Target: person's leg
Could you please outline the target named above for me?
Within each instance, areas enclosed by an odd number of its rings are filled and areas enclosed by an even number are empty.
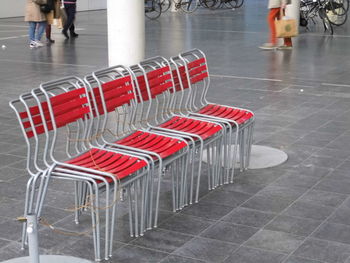
[[[268,17],[268,21],[270,32],[270,36],[269,41],[272,45],[276,46],[277,44],[276,31],[275,24],[275,20],[279,17],[280,9],[281,8],[271,8],[269,11]]]
[[[51,24],[48,24],[47,22],[46,29],[46,38],[48,43],[54,43],[55,41],[51,39]]]
[[[76,5],[69,4],[65,4],[65,9],[67,16],[67,20],[62,31],[66,38],[70,38],[69,37],[67,33],[73,23],[74,19],[74,12],[75,8],[73,7]]]
[[[291,38],[284,38],[284,45],[288,47],[292,47],[292,42]]]
[[[38,25],[38,27],[37,32],[35,40],[37,43],[41,43],[40,41],[45,30],[46,26],[46,21],[42,21],[37,23]]]
[[[29,38],[30,42],[35,41],[35,36],[36,26],[36,22],[28,22],[29,26],[28,35],[29,33]]]
[[[73,5],[72,8],[72,22],[69,28],[70,33],[71,37],[76,37],[79,35],[75,33],[75,27],[74,23],[76,15],[76,5]]]

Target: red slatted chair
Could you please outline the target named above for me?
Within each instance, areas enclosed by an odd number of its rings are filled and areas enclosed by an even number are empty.
[[[157,227],[159,203],[161,176],[165,168],[177,162],[185,163],[188,153],[188,143],[184,140],[175,136],[165,136],[159,133],[151,132],[137,128],[133,119],[137,105],[136,101],[135,90],[130,72],[124,66],[117,66],[95,72],[90,76],[85,77],[86,82],[90,88],[90,92],[94,106],[94,113],[96,117],[95,126],[101,135],[100,139],[97,143],[103,147],[110,147],[118,149],[125,149],[134,151],[138,154],[142,154],[158,167],[158,181],[155,196],[154,222],[153,226]],[[145,219],[148,229],[152,229],[153,205],[153,197],[151,197],[149,202],[148,215]],[[179,210],[177,199],[173,191],[173,211]],[[147,190],[153,195],[153,179],[151,179]],[[111,123],[113,132],[105,132],[109,123]],[[111,119],[112,113],[116,116],[115,120]],[[143,236],[143,228],[139,233]],[[180,172],[185,173],[186,167]]]
[[[198,149],[199,163],[196,189],[195,202],[198,202],[200,182],[202,153],[204,148],[209,148],[212,152],[212,166],[210,167],[208,180],[209,182],[209,189],[213,188],[222,183],[222,180],[220,176],[221,172],[218,164],[220,159],[222,140],[224,134],[224,130],[220,124],[210,121],[204,121],[198,118],[186,117],[174,114],[171,109],[173,102],[170,94],[174,92],[175,86],[173,80],[169,63],[167,60],[161,57],[157,57],[141,62],[138,67],[131,68],[136,76],[138,91],[138,100],[143,103],[148,102],[147,112],[145,115],[146,125],[152,130],[160,131],[181,136],[189,137],[196,145]],[[195,156],[192,156],[192,171],[190,179],[189,203],[192,204],[192,193],[194,185],[194,164]],[[187,195],[181,197],[186,201]],[[140,67],[142,71],[140,75]]]
[[[196,49],[194,50],[182,53],[178,56],[171,59],[173,63],[177,65],[176,78],[180,85],[179,89],[189,94],[189,98],[182,104],[183,113],[193,116],[209,117],[211,119],[225,124],[227,128],[236,131],[236,138],[234,142],[235,145],[239,144],[240,146],[239,151],[241,170],[248,169],[252,142],[254,122],[254,114],[249,110],[230,106],[211,103],[206,99],[206,97],[210,84],[209,72],[205,55],[202,51]],[[236,155],[236,149],[231,151],[229,147],[226,153],[229,155],[232,162],[231,168],[235,168],[234,166]],[[231,180],[233,183],[234,169],[232,169]],[[232,139],[229,139],[228,145],[232,144]]]
[[[50,178],[70,180],[75,182],[75,188],[77,192],[83,188],[78,186],[86,186],[90,203],[89,207],[91,212],[93,238],[95,253],[95,260],[101,260],[100,241],[100,221],[99,217],[100,211],[105,211],[105,258],[108,259],[112,255],[113,232],[115,218],[117,197],[120,190],[126,188],[130,199],[132,192],[136,201],[141,195],[141,205],[146,205],[144,193],[140,190],[146,184],[149,173],[149,163],[145,158],[123,152],[104,149],[100,147],[93,147],[90,143],[90,137],[94,136],[92,127],[93,117],[87,91],[83,81],[75,77],[71,77],[41,85],[40,89],[36,89],[30,94],[23,95],[17,100],[10,103],[11,107],[15,110],[23,132],[30,149],[34,147],[34,155],[30,155],[32,151],[28,151],[28,164],[32,159],[34,166],[38,165],[40,156],[46,168],[41,174],[41,182],[39,187],[36,204],[27,205],[25,213],[32,212],[28,208],[35,207],[34,211],[40,216]],[[61,144],[67,142],[67,147],[64,153],[65,158],[57,157]],[[100,196],[101,190],[105,191],[105,201],[102,206]],[[77,194],[76,203],[78,211],[80,205]],[[74,129],[74,138],[70,136]],[[22,111],[18,105],[22,103]],[[34,144],[29,142],[35,140]],[[41,152],[42,156],[37,153]]]

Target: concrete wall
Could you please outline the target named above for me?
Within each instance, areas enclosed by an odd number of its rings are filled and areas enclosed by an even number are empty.
[[[0,0],[0,18],[11,17],[15,17],[24,16],[24,12],[26,0]],[[78,11],[94,10],[99,9],[106,9],[107,5],[107,0],[77,0],[78,6]]]

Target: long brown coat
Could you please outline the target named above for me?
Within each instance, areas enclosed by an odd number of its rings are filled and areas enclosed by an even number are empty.
[[[38,5],[31,0],[26,0],[25,17],[25,21],[30,22],[37,22],[46,21],[46,16],[40,10],[40,9],[39,5]]]

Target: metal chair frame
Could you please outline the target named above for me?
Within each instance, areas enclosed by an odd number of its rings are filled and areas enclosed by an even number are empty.
[[[158,167],[158,179],[154,219],[154,227],[157,227],[159,203],[161,176],[165,168],[178,160],[182,163],[187,159],[188,149],[188,142],[177,136],[165,136],[169,138],[178,140],[185,143],[186,147],[166,158],[162,158],[158,153],[140,148],[120,144],[116,139],[120,140],[127,137],[138,130],[134,122],[137,107],[135,86],[133,84],[132,72],[127,68],[123,66],[116,66],[94,72],[93,72],[91,76],[86,76],[85,81],[90,88],[90,94],[92,94],[95,110],[97,112],[96,117],[97,122],[96,125],[97,129],[101,134],[99,145],[104,147],[108,147],[125,149],[137,152],[137,154],[142,154]],[[104,86],[112,81],[116,81],[130,76],[130,82],[129,84],[132,88],[129,93],[134,98],[122,105],[118,108],[107,109]],[[116,121],[112,121],[116,131],[115,137],[111,139],[106,136],[105,131],[110,115],[107,113],[112,111],[118,116]],[[148,215],[143,219],[149,223],[147,223],[148,229],[152,228],[153,197],[151,195],[149,204]],[[153,195],[153,176],[155,174],[153,169],[149,187],[145,189]],[[120,111],[124,111],[128,118],[123,121],[119,121],[120,117]],[[94,89],[98,88],[100,98],[99,100],[101,105],[97,102],[96,93]],[[142,130],[142,131],[159,136],[164,136],[164,134]],[[176,201],[173,197],[173,208],[175,212],[177,210]],[[139,234],[143,235],[144,229],[142,228]],[[114,97],[110,97],[112,100]],[[121,135],[119,133],[121,129]]]
[[[149,104],[145,116],[145,124],[148,129],[155,130],[172,134],[176,134],[194,142],[197,150],[195,150],[191,160],[192,161],[192,165],[190,181],[189,203],[192,204],[194,173],[194,167],[195,153],[198,152],[199,158],[199,163],[195,201],[198,202],[199,197],[199,193],[201,170],[201,161],[204,147],[209,147],[213,150],[212,175],[212,180],[216,182],[220,171],[219,170],[218,161],[221,157],[221,151],[222,139],[224,135],[224,130],[221,124],[215,122],[193,117],[190,118],[175,114],[171,108],[173,103],[171,93],[174,92],[175,87],[172,73],[169,62],[164,58],[158,56],[141,62],[140,65],[143,71],[143,77],[145,81],[145,87],[147,91],[148,100]],[[204,140],[199,133],[186,131],[186,129],[172,129],[161,127],[161,125],[175,117],[181,120],[192,120],[199,121],[203,124],[209,124],[219,126],[220,130],[215,134]],[[154,89],[162,87],[161,85],[169,85],[161,92],[154,94],[150,86],[163,77],[164,82],[158,86],[153,87]],[[158,79],[152,79],[151,76],[157,75],[157,70],[163,73]],[[187,205],[187,195],[182,197],[182,202],[183,206]],[[139,87],[140,92],[139,97],[143,98],[142,89]],[[160,99],[164,101],[162,108],[160,104]],[[140,87],[140,78],[138,78],[138,84]],[[155,114],[151,115],[152,109]]]
[[[9,103],[15,111],[19,120],[28,145],[30,146],[28,135],[25,128],[31,128],[32,136],[35,137],[35,144],[34,157],[30,156],[30,150],[28,150],[28,164],[32,159],[35,167],[38,159],[38,133],[44,133],[46,138],[45,146],[43,152],[43,161],[47,169],[40,173],[27,183],[26,204],[25,213],[28,213],[33,204],[33,200],[34,190],[30,194],[28,189],[35,189],[35,180],[41,175],[41,180],[38,192],[38,196],[35,208],[36,212],[40,216],[41,210],[47,190],[50,177],[53,175],[57,178],[61,178],[75,180],[79,182],[83,181],[89,185],[89,191],[92,192],[92,184],[95,188],[96,199],[95,201],[97,209],[96,218],[92,217],[94,227],[93,230],[95,253],[95,260],[100,260],[99,233],[99,202],[98,195],[99,188],[106,190],[106,212],[105,259],[111,255],[112,248],[113,228],[114,226],[116,202],[110,203],[110,188],[112,188],[112,200],[116,200],[118,187],[124,187],[131,184],[139,179],[142,179],[149,174],[149,165],[146,160],[138,156],[128,154],[127,157],[135,157],[145,162],[144,166],[137,170],[135,175],[129,180],[124,180],[120,184],[114,176],[106,172],[65,163],[56,159],[54,153],[58,130],[53,110],[51,103],[52,93],[54,89],[63,91],[61,85],[65,84],[69,84],[71,89],[84,88],[85,97],[87,97],[86,88],[81,80],[77,78],[67,78],[41,85],[40,89],[32,92],[32,98],[36,99],[38,103],[36,107],[40,112],[40,116],[31,117],[32,109],[26,103],[26,97],[22,95],[20,101],[25,104],[28,122],[27,127],[23,127],[21,115],[14,105],[19,100]],[[87,139],[91,132],[91,126],[88,120],[92,119],[90,102],[87,98],[86,106],[88,109],[84,117],[84,121],[80,120],[76,120],[80,138]],[[77,157],[85,152],[91,147],[90,143],[77,138],[75,148],[77,151]],[[112,208],[112,219],[111,234],[109,234],[110,220],[110,205]],[[108,151],[113,154],[121,153],[119,151]],[[49,128],[47,120],[48,115],[51,122]],[[95,149],[106,151],[105,149],[95,147]],[[42,125],[38,131],[36,125]],[[45,102],[46,109],[45,113],[43,107]],[[138,175],[137,173],[140,169],[142,170]],[[98,186],[95,180],[99,181]],[[108,182],[106,178],[108,178],[111,182]],[[92,204],[92,211],[94,209]],[[70,158],[70,154],[67,154]],[[112,181],[112,187],[110,187]]]
[[[177,64],[179,77],[181,74],[181,66],[185,71],[185,79],[181,77],[182,86],[186,85],[189,91],[188,98],[183,105],[184,111],[182,113],[212,119],[225,125],[230,135],[230,129],[232,136],[227,138],[227,143],[225,153],[231,161],[228,168],[233,170],[231,172],[230,182],[233,183],[234,173],[234,168],[236,160],[237,150],[238,152],[237,145],[240,145],[239,152],[241,171],[247,169],[249,165],[252,141],[254,122],[254,114],[251,110],[225,105],[220,105],[207,101],[207,93],[210,86],[210,76],[207,64],[207,60],[205,55],[201,50],[196,49],[182,53],[177,56],[172,58],[172,61]],[[223,118],[207,114],[199,113],[201,109],[210,105],[215,105],[227,108],[229,109],[243,111],[251,116],[250,118],[241,123],[231,118]],[[192,63],[198,63],[199,60],[201,66],[191,72],[189,66]],[[229,146],[233,144],[232,137],[235,136],[234,147],[233,152]],[[195,75],[199,74],[193,78],[198,78],[196,79],[191,79],[191,74]],[[234,131],[236,134],[232,135]]]

